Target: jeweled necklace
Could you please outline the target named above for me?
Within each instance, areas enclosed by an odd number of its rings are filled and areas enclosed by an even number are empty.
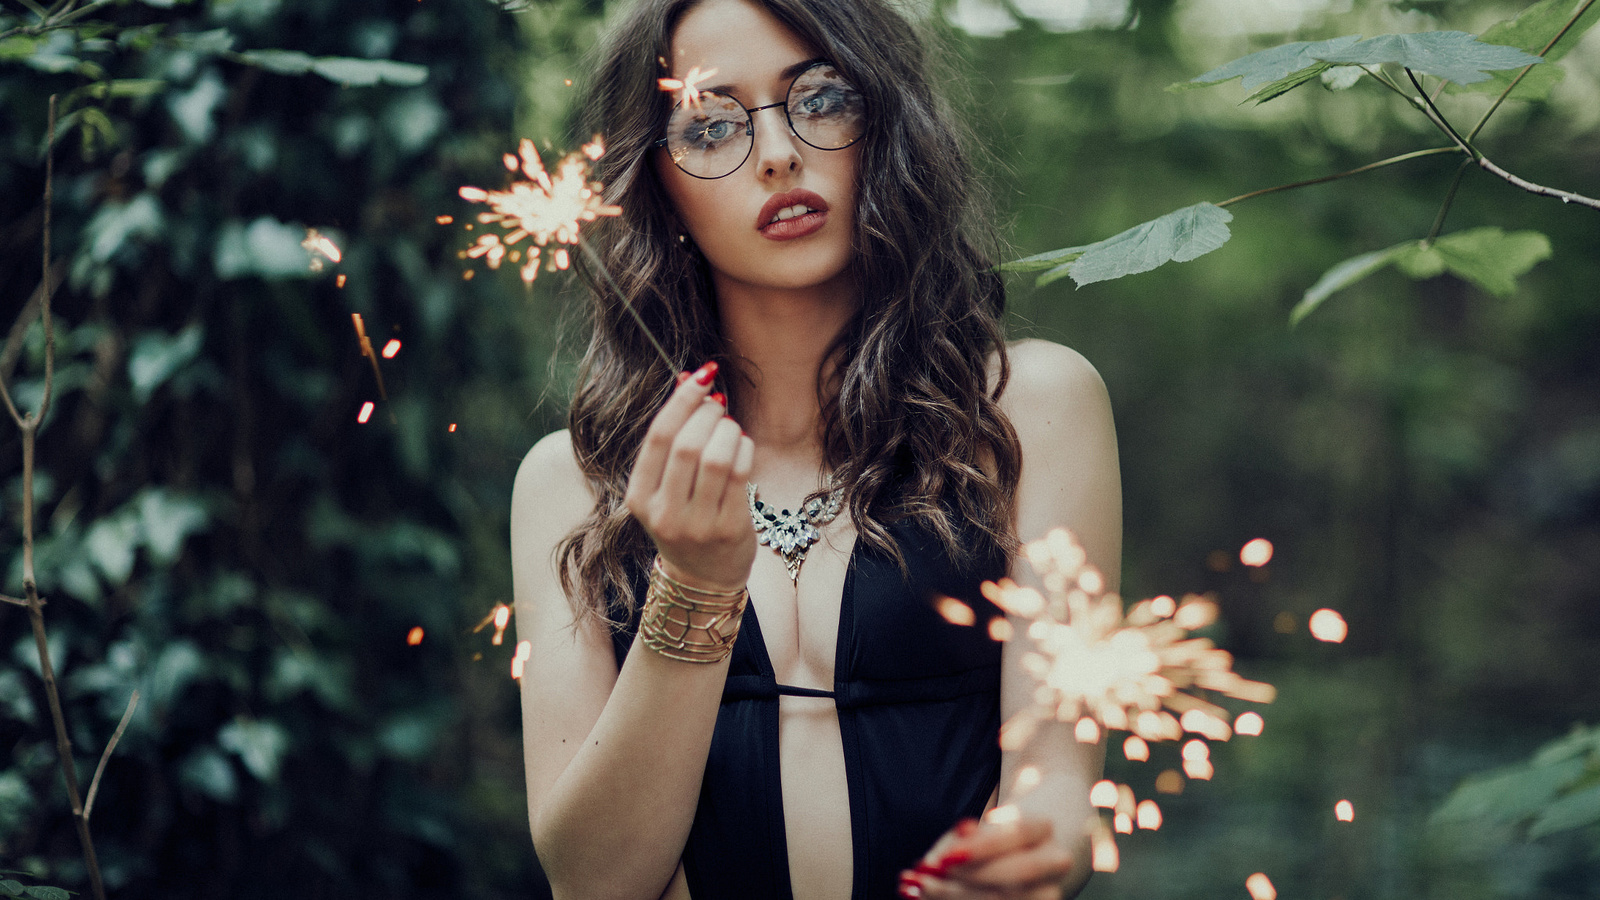
[[[783,559],[792,582],[797,585],[799,571],[808,551],[821,537],[820,530],[836,517],[842,506],[842,488],[834,488],[831,474],[823,487],[829,492],[823,497],[814,497],[805,502],[798,512],[792,513],[785,509],[775,512],[772,507],[757,498],[758,486],[747,482],[747,497],[752,519],[760,544],[768,546]]]

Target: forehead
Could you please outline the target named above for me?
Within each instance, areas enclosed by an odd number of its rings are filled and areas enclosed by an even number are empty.
[[[671,67],[673,76],[681,78],[696,66],[703,72],[715,68],[717,73],[701,83],[702,88],[717,85],[752,91],[781,79],[783,70],[794,64],[815,57],[817,50],[766,10],[744,0],[702,0],[682,16],[671,36]]]

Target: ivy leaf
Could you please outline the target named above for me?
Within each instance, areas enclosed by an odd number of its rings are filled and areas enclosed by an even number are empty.
[[[1041,287],[1069,274],[1078,287],[1152,270],[1170,261],[1185,262],[1220,248],[1232,235],[1226,224],[1232,219],[1232,214],[1210,203],[1202,203],[1171,212],[1101,241],[1079,248],[1056,251],[1065,255],[1081,249],[1081,254],[1071,261],[1046,271],[1036,282]]]
[[[1446,235],[1429,244],[1419,241],[1407,242],[1347,259],[1327,270],[1307,292],[1291,313],[1291,325],[1298,324],[1332,294],[1392,264],[1413,279],[1426,279],[1448,272],[1473,283],[1496,296],[1510,296],[1515,290],[1515,279],[1552,254],[1549,242],[1544,235],[1533,231],[1505,232],[1497,227],[1483,227]]]
[[[1321,81],[1329,91],[1339,91],[1352,87],[1366,71],[1357,66],[1333,66],[1321,73]]]
[[[1217,84],[1239,76],[1243,87],[1269,86],[1251,96],[1261,102],[1278,96],[1334,65],[1356,65],[1373,66],[1391,63],[1463,84],[1487,81],[1489,71],[1517,69],[1543,61],[1517,48],[1485,43],[1465,32],[1449,31],[1382,35],[1363,40],[1353,35],[1317,42],[1296,42],[1245,56],[1174,87]]]
[[[1485,42],[1513,47],[1536,54],[1549,45],[1585,0],[1542,0],[1510,19],[1499,23],[1486,30],[1481,38]],[[1508,96],[1519,99],[1540,100],[1547,98],[1554,85],[1563,77],[1564,71],[1558,66],[1541,66],[1530,71],[1517,84]],[[1576,45],[1588,29],[1600,21],[1600,3],[1590,6],[1543,56],[1548,63],[1557,61]],[[1468,85],[1450,85],[1452,91],[1489,92],[1498,95],[1507,88],[1516,77],[1517,71],[1493,72],[1489,79]]]
[[[191,324],[174,336],[157,331],[143,332],[135,338],[129,354],[128,371],[136,402],[145,404],[158,388],[195,359],[201,350],[203,333],[199,324]]]
[[[26,889],[24,894],[37,900],[70,900],[70,893],[62,888],[50,886],[34,886]]]
[[[269,783],[276,780],[281,761],[289,742],[288,733],[277,723],[270,721],[253,721],[240,717],[224,726],[218,734],[218,743],[222,748],[239,756],[246,769],[259,780]]]
[[[392,61],[343,57],[314,57],[299,51],[266,49],[247,51],[230,55],[237,61],[263,68],[278,74],[293,75],[313,73],[345,86],[369,86],[381,83],[409,86],[421,85],[427,78],[427,67],[419,65]]]

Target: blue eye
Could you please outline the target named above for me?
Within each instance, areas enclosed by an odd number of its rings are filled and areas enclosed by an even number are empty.
[[[698,149],[705,149],[735,137],[742,123],[727,119],[701,119],[688,123],[683,133],[683,140]]]
[[[837,85],[817,87],[804,93],[797,97],[791,107],[791,113],[807,117],[821,117],[838,114],[844,110],[847,105],[845,94],[847,90]]]

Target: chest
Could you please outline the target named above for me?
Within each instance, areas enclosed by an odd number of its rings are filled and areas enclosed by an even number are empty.
[[[829,690],[833,685],[839,640],[840,612],[856,536],[847,516],[840,516],[821,530],[821,538],[809,548],[800,567],[798,581],[792,580],[782,558],[768,547],[759,547],[749,580],[750,601],[760,619],[763,637],[776,680],[785,684]]]

